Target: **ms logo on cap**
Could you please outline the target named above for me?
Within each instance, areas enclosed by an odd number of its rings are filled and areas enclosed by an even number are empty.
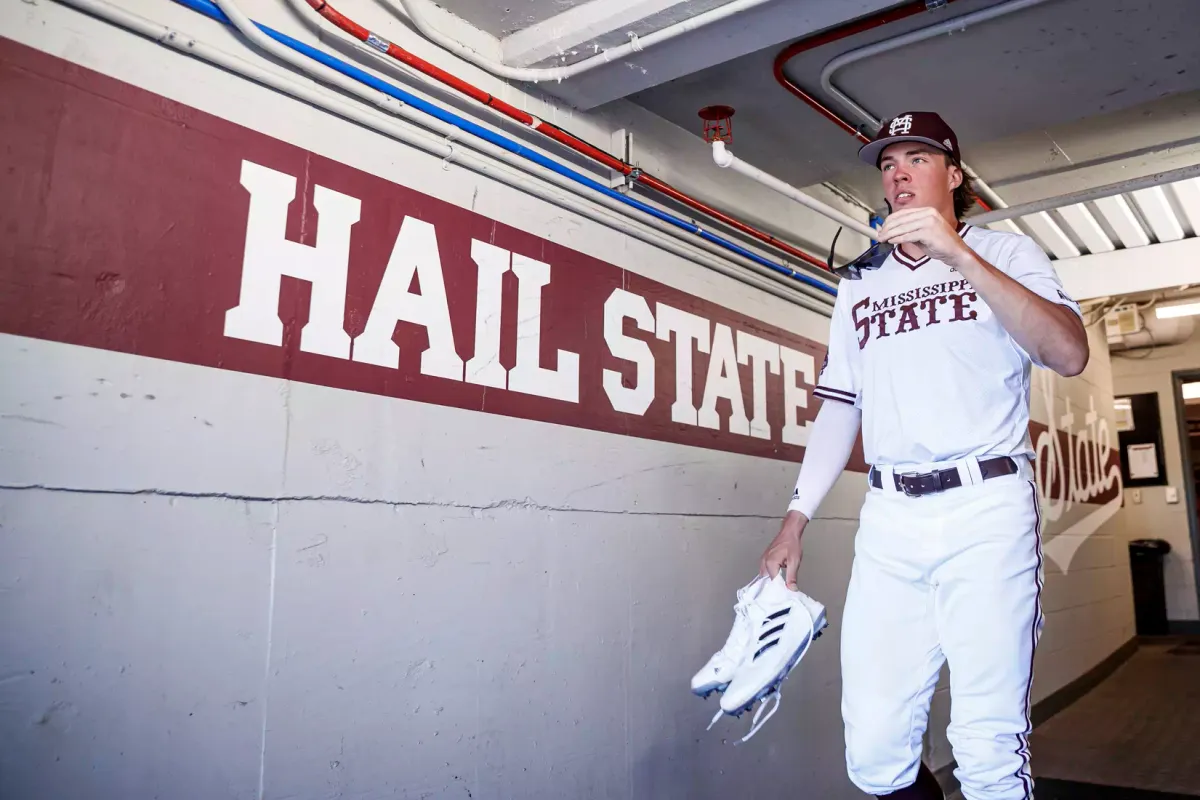
[[[889,135],[904,135],[909,133],[912,127],[912,114],[907,114],[893,119],[889,127]]]

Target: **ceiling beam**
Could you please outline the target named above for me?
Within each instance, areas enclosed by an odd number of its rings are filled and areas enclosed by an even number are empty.
[[[1194,235],[1200,236],[1200,178],[1191,178],[1193,179],[1178,182],[1172,186],[1174,192],[1192,229]]]
[[[689,0],[589,0],[559,14],[516,32],[500,41],[504,63],[518,67],[532,66],[546,59],[565,53],[605,35],[687,2]],[[684,12],[680,18],[689,16]]]
[[[1179,168],[1162,171],[1135,179],[1122,181],[1066,194],[1062,194],[1023,204],[1008,206],[968,217],[966,221],[978,225],[985,225],[999,220],[1020,217],[1040,211],[1056,209],[1068,204],[1074,204],[1108,198],[1150,187],[1164,185],[1200,176],[1200,163],[1192,163]]]
[[[1099,199],[1095,201],[1096,206],[1117,235],[1125,249],[1143,247],[1150,244],[1150,239],[1123,194]]]
[[[1135,248],[1058,260],[1054,262],[1055,269],[1068,294],[1078,301],[1101,297],[1125,295],[1141,292],[1173,288],[1197,282],[1196,264],[1200,262],[1200,236],[1181,240]]]
[[[1174,241],[1184,238],[1184,232],[1171,206],[1162,186],[1156,186],[1133,192],[1133,196],[1152,229],[1158,242]]]
[[[1080,251],[1066,233],[1048,213],[1043,211],[1022,218],[1038,241],[1052,252],[1057,259],[1073,258],[1080,255]]]
[[[636,57],[615,61],[562,82],[542,82],[537,87],[542,91],[560,98],[585,111],[644,90],[749,54],[769,50],[768,56],[786,43],[893,6],[897,0],[773,0],[751,10],[740,13],[718,25],[710,25],[637,53]],[[769,62],[762,68],[769,81]]]
[[[1116,247],[1110,240],[1090,210],[1084,203],[1069,205],[1057,210],[1066,222],[1080,237],[1089,253],[1094,254],[1113,251]]]

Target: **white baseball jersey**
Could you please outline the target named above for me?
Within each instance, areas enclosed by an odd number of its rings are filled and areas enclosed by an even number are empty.
[[[878,270],[864,271],[861,280],[841,280],[831,326],[828,353],[814,394],[825,399],[852,403],[861,408],[865,459],[871,464],[913,467],[971,457],[1017,456],[1034,454],[1028,431],[1031,357],[1007,332],[981,297],[955,269],[928,256],[913,261],[897,247]],[[1064,291],[1048,257],[1028,236],[979,228],[962,223],[958,233],[979,256],[1039,296],[1081,313],[1078,306]]]

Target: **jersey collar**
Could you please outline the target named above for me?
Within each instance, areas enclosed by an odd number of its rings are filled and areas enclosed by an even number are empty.
[[[899,263],[907,267],[911,270],[915,270],[922,266],[931,260],[928,255],[923,256],[919,259],[912,259],[903,252],[901,248],[897,246],[893,249],[892,254]],[[972,227],[965,222],[960,222],[957,232],[960,237],[965,236],[966,232]]]

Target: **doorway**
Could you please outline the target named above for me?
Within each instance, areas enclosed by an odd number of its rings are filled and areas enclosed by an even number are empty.
[[[1187,504],[1190,536],[1198,597],[1200,602],[1200,370],[1189,370],[1172,372],[1174,393],[1179,425],[1185,499]]]

